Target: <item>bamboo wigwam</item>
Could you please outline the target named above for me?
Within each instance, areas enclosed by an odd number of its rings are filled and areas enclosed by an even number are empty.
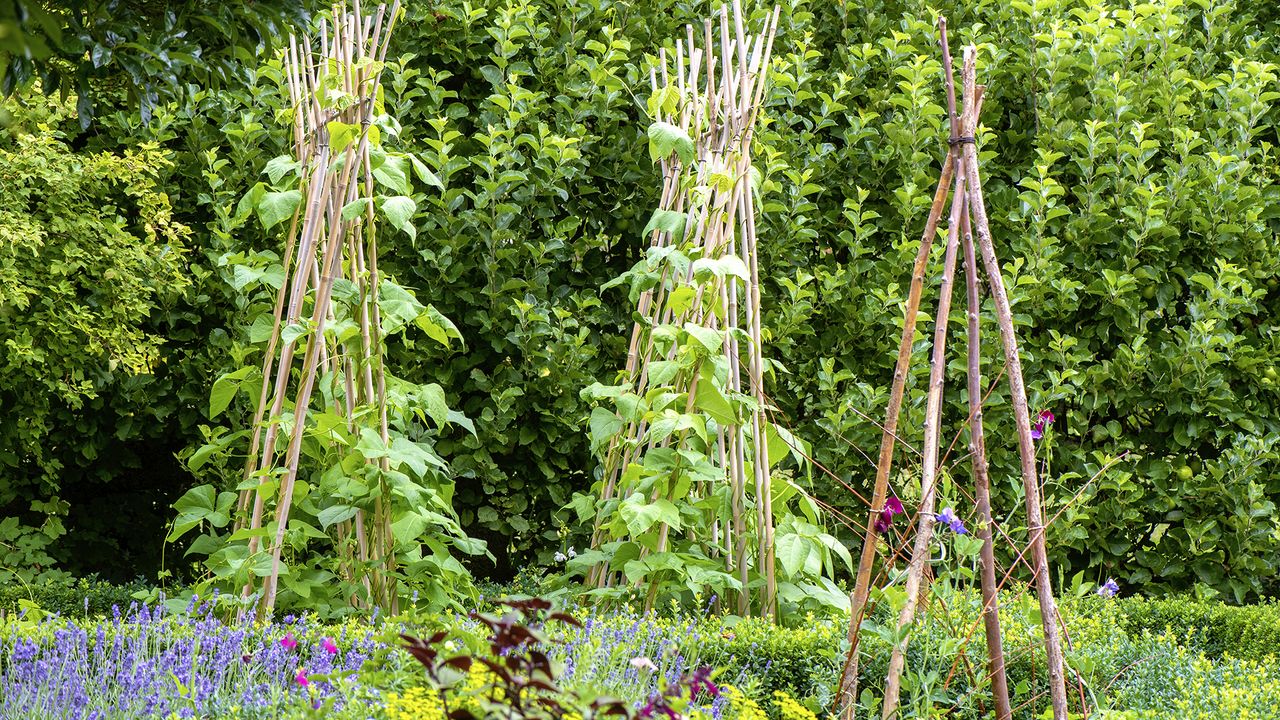
[[[376,243],[374,231],[374,180],[371,168],[371,134],[381,66],[399,9],[399,1],[364,15],[357,0],[351,13],[335,7],[332,22],[321,20],[317,50],[309,37],[291,37],[283,64],[293,113],[293,147],[302,198],[290,222],[282,261],[287,273],[277,296],[274,323],[262,366],[262,381],[239,501],[237,528],[249,535],[249,558],[258,558],[260,538],[269,563],[257,587],[253,578],[242,589],[246,600],[258,593],[259,613],[269,616],[274,607],[282,568],[281,557],[299,465],[302,442],[318,378],[330,378],[336,386],[321,394],[333,399],[330,408],[355,432],[359,423],[374,423],[385,444],[388,437]],[[383,488],[383,497],[370,514],[362,510],[335,526],[346,581],[363,585],[367,597],[362,602],[394,609],[396,597],[388,489]],[[360,331],[344,341],[324,329],[335,320],[335,285],[355,288],[357,300],[352,316]],[[356,418],[361,407],[373,407],[372,420]]]
[[[883,720],[897,717],[909,634],[922,590],[934,530],[948,323],[957,258],[963,252],[966,279],[970,456],[977,504],[984,625],[995,719],[1012,718],[1000,630],[990,494],[981,403],[984,396],[980,374],[979,293],[979,254],[999,327],[1018,442],[1030,540],[1016,555],[1029,557],[1041,611],[1051,705],[1055,720],[1067,720],[1068,710],[1058,615],[1049,575],[1030,417],[1011,310],[989,229],[980,176],[976,139],[984,87],[976,84],[976,47],[964,48],[962,107],[958,110],[945,18],[938,19],[950,123],[949,148],[912,272],[904,324],[882,438],[871,504],[853,595],[849,634],[850,648],[837,690],[842,719],[853,720],[857,706],[858,640],[872,585],[885,577],[886,568],[874,582],[872,572],[877,552],[876,517],[888,501],[888,484],[923,286],[932,245],[949,191],[952,195],[936,318],[926,407],[920,505],[914,541],[904,583],[905,602],[897,618],[899,642],[892,648],[881,714]]]
[[[667,269],[655,289],[644,292],[638,300],[638,320],[633,329],[622,381],[642,397],[650,388],[651,363],[672,359],[675,349],[659,353],[650,331],[659,324],[696,325],[722,333],[728,392],[751,395],[757,408],[738,424],[721,425],[714,439],[716,460],[730,489],[725,523],[712,522],[709,537],[693,539],[724,560],[725,571],[742,583],[735,607],[740,614],[776,615],[777,582],[775,577],[770,479],[761,336],[759,274],[751,159],[752,134],[763,99],[780,8],[774,7],[757,34],[748,34],[739,0],[722,6],[718,18],[705,21],[700,33],[689,25],[685,37],[675,41],[674,58],[665,49],[650,76],[654,97],[673,100],[653,103],[657,122],[677,127],[692,143],[692,152],[683,159],[674,151],[661,159],[663,185],[657,217],[683,215],[682,227],[651,229],[650,249],[673,248],[694,259],[740,259],[746,282],[726,272],[697,285],[690,266],[677,278]],[[654,448],[668,446],[672,440],[646,442],[647,422],[628,422],[607,448],[602,469],[601,508],[634,492],[624,477],[626,468]],[[598,588],[624,582],[604,561],[592,569],[587,581]],[[676,377],[674,391],[688,395],[686,413],[692,408],[701,373]],[[763,581],[762,595],[755,603],[747,590],[752,569]],[[598,512],[591,546],[598,548],[605,540],[601,527],[607,511]],[[675,286],[697,287],[695,299],[672,300]],[[666,549],[669,529],[664,523],[659,529],[658,552]],[[714,488],[693,491],[707,498]],[[653,603],[656,586],[650,586],[648,602]],[[739,334],[749,339],[744,348],[738,341]]]

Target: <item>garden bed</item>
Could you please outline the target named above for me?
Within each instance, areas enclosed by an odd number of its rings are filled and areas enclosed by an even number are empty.
[[[398,617],[336,624],[292,615],[271,623],[226,624],[206,606],[171,614],[161,609],[136,606],[103,614],[45,615],[31,609],[10,614],[0,633],[0,689],[6,717],[85,718],[195,717],[202,718],[401,718],[438,716],[439,704],[420,666],[398,647],[398,634],[448,631],[442,652],[484,652],[485,626],[463,615],[406,613]],[[697,667],[710,666],[724,692],[717,698],[703,697],[690,713],[723,718],[752,717],[761,711],[775,718],[828,712],[843,653],[844,618],[810,616],[793,628],[777,628],[758,620],[680,614],[594,613],[580,609],[581,627],[551,624],[550,656],[559,669],[561,689],[587,697],[614,696],[635,708]],[[1105,599],[1091,597],[1064,601],[1069,665],[1082,680],[1085,702],[1107,718],[1267,718],[1280,706],[1280,669],[1273,654],[1280,623],[1280,607],[1270,604],[1241,608],[1183,600]],[[970,594],[953,594],[917,629],[907,681],[930,686],[930,692],[913,692],[950,717],[984,717],[985,690],[964,668],[982,668],[981,641],[968,643],[962,658],[957,641],[976,620],[977,602]],[[1026,595],[1010,597],[1004,617],[1010,649],[1009,675],[1018,717],[1037,715],[1043,704],[1043,660],[1034,652],[1038,627]],[[889,647],[873,632],[868,632],[861,686],[874,698],[882,680]],[[484,692],[483,677],[472,671],[470,692]],[[908,717],[925,717],[930,707],[904,707]]]

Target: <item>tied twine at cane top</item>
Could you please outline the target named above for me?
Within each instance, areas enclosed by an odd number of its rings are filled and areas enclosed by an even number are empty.
[[[950,137],[948,140],[948,144],[953,147],[957,146],[964,143],[976,144],[976,138],[973,136],[963,136],[959,137]]]

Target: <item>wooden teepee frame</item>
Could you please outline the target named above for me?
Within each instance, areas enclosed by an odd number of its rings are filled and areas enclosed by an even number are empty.
[[[376,407],[372,420],[385,444],[388,434],[381,323],[378,300],[379,279],[375,233],[374,181],[371,165],[371,132],[382,64],[399,10],[399,0],[366,16],[356,0],[351,13],[335,5],[332,22],[320,21],[318,53],[313,51],[311,39],[291,37],[283,64],[293,112],[294,153],[299,168],[302,199],[289,225],[283,262],[287,276],[277,295],[273,330],[263,359],[262,381],[240,496],[237,529],[247,529],[250,559],[256,557],[262,537],[271,563],[258,588],[253,575],[242,589],[245,599],[260,590],[259,611],[268,616],[274,608],[281,571],[281,558],[313,392],[319,376],[334,378],[334,409],[356,432],[360,406]],[[395,599],[389,489],[385,488],[372,513],[362,511],[336,526],[338,548],[344,553],[344,579],[364,584],[369,602],[394,609]],[[353,283],[359,297],[353,314],[359,328],[358,336],[344,342],[325,332],[326,324],[335,319],[334,288],[340,279]],[[305,328],[300,370],[295,374],[300,338],[288,328]],[[278,446],[282,433],[288,442],[282,457]],[[274,502],[274,512],[266,525],[269,500]]]
[[[634,325],[623,378],[641,396],[648,390],[650,361],[672,358],[654,357],[655,346],[650,330],[659,323],[692,323],[723,333],[729,392],[743,393],[742,369],[747,369],[747,391],[757,406],[747,422],[720,428],[717,435],[718,456],[732,490],[731,520],[723,526],[716,524],[708,541],[725,560],[726,570],[743,584],[736,603],[740,615],[751,613],[747,573],[752,564],[764,579],[764,594],[758,604],[760,615],[776,616],[776,586],[767,430],[767,398],[764,392],[757,241],[750,151],[756,119],[763,99],[780,8],[775,7],[758,34],[747,35],[740,0],[721,6],[718,38],[713,37],[714,21],[706,19],[699,39],[691,26],[686,26],[686,37],[675,41],[674,69],[664,48],[659,67],[649,73],[654,94],[678,91],[678,109],[670,115],[660,113],[654,120],[678,127],[693,143],[694,162],[685,162],[675,153],[661,160],[664,181],[658,212],[683,213],[687,218],[682,231],[652,230],[650,248],[680,248],[703,259],[740,258],[748,276],[744,287],[732,276],[717,277],[699,286],[696,299],[681,311],[671,306],[670,280],[665,272],[657,288],[643,293],[636,309],[645,320]],[[611,443],[604,458],[602,501],[628,496],[630,489],[623,484],[623,471],[651,449],[669,444],[645,442],[647,422],[632,422]],[[603,562],[588,575],[588,584],[602,588],[618,581]],[[674,379],[692,409],[700,373]],[[597,516],[591,546],[600,547],[602,517]],[[661,525],[659,548],[665,548],[669,527]],[[739,347],[739,331],[750,339],[747,348]],[[692,266],[679,281],[688,284],[694,275]],[[748,519],[748,499],[754,499],[754,519]]]
[[[913,269],[903,329],[882,438],[871,504],[852,600],[852,614],[849,631],[850,649],[840,681],[838,699],[843,720],[854,719],[857,697],[858,639],[870,592],[878,536],[875,519],[888,500],[888,485],[920,301],[931,249],[950,187],[954,184],[937,312],[925,416],[921,499],[913,548],[905,582],[906,599],[897,619],[899,641],[892,650],[882,706],[882,720],[896,718],[909,635],[925,575],[934,525],[948,324],[957,257],[962,246],[965,260],[968,320],[967,382],[972,469],[977,503],[983,611],[996,718],[1004,720],[1011,717],[1000,627],[986,452],[982,427],[979,318],[980,307],[978,258],[980,254],[999,327],[1018,439],[1029,539],[1028,548],[1042,619],[1054,720],[1067,720],[1065,677],[1057,611],[1047,563],[1040,491],[1031,432],[1032,426],[1010,305],[988,225],[975,139],[984,87],[976,84],[976,47],[965,47],[962,72],[963,106],[957,114],[955,88],[945,18],[938,18],[951,132],[949,147]]]

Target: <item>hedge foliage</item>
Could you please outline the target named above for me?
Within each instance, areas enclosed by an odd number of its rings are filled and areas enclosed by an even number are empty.
[[[1156,591],[1193,587],[1239,600],[1276,590],[1280,540],[1275,503],[1280,496],[1276,311],[1280,303],[1280,205],[1275,8],[1205,0],[968,2],[949,18],[954,46],[975,41],[987,93],[979,141],[993,231],[1016,313],[1032,404],[1060,418],[1043,449],[1054,562]],[[561,525],[570,493],[589,487],[592,467],[578,389],[621,368],[629,312],[621,295],[598,287],[635,262],[660,182],[644,151],[646,71],[658,48],[707,11],[706,3],[591,0],[478,0],[469,4],[412,3],[392,49],[385,93],[403,137],[441,183],[417,195],[417,234],[384,241],[385,267],[459,325],[467,347],[451,354],[421,344],[391,359],[400,376],[439,383],[477,427],[437,445],[460,477],[455,503],[470,534],[489,539],[503,574],[583,539]],[[946,143],[932,7],[916,0],[849,3],[786,1],[764,127],[756,138],[766,200],[761,218],[767,339],[778,361],[771,395],[825,467],[860,491],[871,483],[877,418],[884,413],[911,262]],[[167,339],[152,375],[94,380],[111,412],[71,411],[49,438],[74,426],[87,442],[125,449],[156,486],[143,503],[166,503],[188,482],[170,457],[205,440],[208,387],[242,349],[244,308],[231,265],[278,243],[233,208],[286,138],[276,111],[274,70],[245,70],[238,88],[193,92],[155,109],[151,126],[99,110],[100,132],[81,136],[70,112],[61,121],[75,153],[157,142],[169,158],[164,182],[177,218],[193,229],[185,294],[138,323]],[[48,442],[43,456],[3,471],[27,489],[5,509],[69,496],[80,542],[113,548],[158,542],[160,528],[123,534],[94,522],[83,487],[129,485],[116,452],[85,458],[74,444]],[[1020,502],[1008,399],[999,389],[990,396],[987,427],[998,506],[1014,531]],[[917,429],[923,412],[928,324],[922,324],[903,427]],[[963,509],[967,462],[955,451],[948,458],[947,500]],[[848,490],[818,475],[813,492],[844,511],[860,509]],[[994,380],[1003,366],[988,312],[984,373]],[[947,433],[959,432],[965,398],[959,389],[949,394]],[[910,453],[894,487],[910,503]],[[949,387],[963,387],[963,363],[957,355],[949,367]],[[78,557],[66,543],[49,552],[73,570]],[[4,413],[23,411],[6,397]]]
[[[1224,718],[1271,717],[1280,679],[1276,664],[1275,633],[1280,627],[1280,609],[1272,602],[1244,608],[1184,597],[1153,601],[1137,597],[1111,600],[1088,596],[1065,599],[1060,610],[1070,643],[1067,652],[1073,709],[1080,705],[1075,680],[1083,681],[1090,706],[1107,718],[1182,717]],[[776,691],[787,692],[820,712],[830,708],[842,662],[847,626],[843,618],[808,617],[783,629],[755,617],[725,628],[716,617],[683,634],[681,650],[686,656],[722,669],[721,681],[738,684],[764,707]],[[906,682],[913,690],[910,717],[929,717],[931,710],[953,717],[988,717],[991,690],[974,675],[987,663],[980,622],[981,600],[977,593],[940,592],[923,622],[914,629]],[[1045,666],[1034,597],[1011,591],[1002,602],[1002,628],[1006,643],[1007,673],[1014,702],[1036,715],[1046,704]],[[870,628],[861,637],[860,687],[874,700],[881,692],[892,645]],[[882,606],[871,622],[889,622],[894,616]],[[965,641],[970,628],[976,633]]]
[[[124,611],[138,600],[134,593],[151,596],[152,590],[142,582],[116,584],[93,578],[80,578],[73,580],[60,580],[25,584],[21,583],[9,583],[0,588],[0,615],[21,612],[28,602],[46,613],[54,613],[67,617],[92,617],[111,614],[114,606]]]

